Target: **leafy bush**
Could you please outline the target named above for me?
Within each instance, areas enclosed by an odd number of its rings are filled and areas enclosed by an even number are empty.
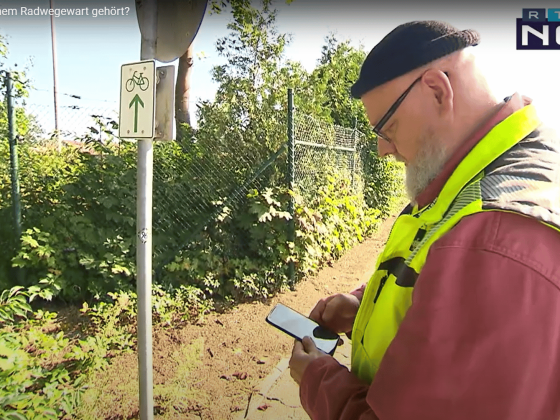
[[[16,317],[26,318],[28,312],[32,310],[26,299],[27,293],[21,290],[25,289],[21,286],[17,286],[3,291],[1,292],[0,299],[0,324],[10,323],[13,322]]]
[[[93,374],[98,374],[106,368],[112,356],[136,349],[136,334],[137,300],[136,294],[123,292],[108,294],[108,301],[99,302],[91,307],[84,303],[81,311],[86,320],[78,336],[74,338],[68,338],[57,323],[57,313],[41,311],[32,312],[30,302],[36,297],[46,298],[50,296],[46,287],[33,286],[27,289],[17,287],[4,291],[0,297],[0,419],[57,419],[72,415],[78,406]],[[210,303],[200,298],[200,290],[185,286],[166,290],[156,285],[153,289],[152,309],[155,327],[179,326],[181,321],[194,319],[202,315],[211,308]]]
[[[11,261],[11,266],[24,270],[26,285],[42,284],[66,300],[98,299],[110,292],[134,290],[135,273],[135,202],[134,149],[127,144],[115,146],[96,145],[97,155],[69,150],[62,154],[67,160],[62,166],[58,156],[49,149],[41,153],[24,148],[22,169],[27,186],[22,200],[27,208],[20,248]],[[287,224],[290,218],[286,211],[289,194],[283,187],[271,187],[253,191],[233,209],[224,208],[226,214],[219,214],[167,268],[161,280],[176,286],[191,285],[203,291],[205,295],[241,299],[263,297],[290,285],[287,276],[287,264],[294,258],[299,278],[313,272],[371,233],[377,219],[387,211],[390,196],[380,196],[374,208],[354,193],[344,175],[323,165],[321,179],[315,181],[317,190],[304,201],[296,195],[297,237],[295,248],[287,242]],[[154,214],[154,226],[161,226],[161,218],[170,218],[166,210],[181,209],[182,215],[195,221],[195,225],[205,220],[209,211],[220,208],[220,201],[209,204],[209,197],[194,194],[201,203],[191,208],[183,208],[184,195],[172,193],[181,190],[186,194],[205,179],[196,180],[188,175],[188,164],[186,171],[175,179],[160,183],[156,193],[163,198]],[[169,168],[194,160],[193,151],[189,153],[179,143],[169,143],[156,148],[156,153]],[[168,227],[154,235],[154,247],[164,244],[170,250],[179,249],[185,238],[185,231],[178,225]],[[11,273],[5,269],[4,284],[11,285],[6,279]],[[5,203],[0,213],[11,210]],[[381,176],[378,171],[373,171],[375,176]],[[208,210],[201,214],[200,208]]]
[[[10,266],[22,268],[26,286],[44,281],[57,285],[63,299],[81,299],[115,290],[130,288],[135,271],[133,242],[135,234],[135,169],[129,158],[134,150],[125,144],[118,150],[105,150],[94,155],[69,148],[60,153],[52,149],[37,150],[29,146],[20,146],[23,220],[24,233],[16,255],[6,252],[1,259],[0,285],[11,286],[7,278],[16,278],[10,271]],[[4,227],[3,244],[7,250],[13,249],[13,223],[6,223]],[[0,205],[0,214],[8,221],[12,222],[10,204],[3,201]],[[1,184],[0,189],[6,190],[6,184]]]
[[[404,194],[404,165],[392,159],[382,159],[377,156],[377,144],[372,142],[362,149],[361,153],[363,161],[364,175],[366,180],[364,191],[365,202],[368,207],[378,209],[381,217],[385,218],[394,210],[394,206],[397,201],[403,198]]]
[[[39,287],[33,287],[25,291],[19,286],[3,293],[0,304],[2,319],[0,323],[0,419],[57,419],[71,412],[78,402],[80,392],[84,390],[82,383],[84,378],[83,374],[69,371],[67,367],[61,360],[61,355],[68,346],[69,340],[63,336],[63,332],[48,332],[56,315],[48,312],[38,311],[34,313],[32,319],[26,319],[31,310],[27,297],[31,301],[36,295],[43,296]]]
[[[394,161],[379,157],[377,153],[377,139],[372,130],[362,102],[351,97],[349,90],[351,85],[358,79],[361,66],[367,54],[361,45],[358,49],[351,46],[348,40],[341,42],[332,34],[326,38],[319,64],[312,73],[310,77],[314,91],[314,103],[320,103],[322,107],[321,114],[314,110],[311,114],[320,115],[324,120],[343,127],[355,128],[362,134],[358,145],[364,173],[364,193],[367,206],[379,210],[382,217],[387,217],[392,209],[395,199],[403,195],[402,182],[404,173],[402,164]]]
[[[50,355],[54,352],[59,352],[67,345],[67,340],[63,338],[61,333],[53,337],[43,333],[38,325],[31,325],[28,329],[14,328],[13,332],[0,331],[0,415],[2,419],[58,419],[71,412],[79,397],[81,381],[72,379],[69,373],[62,364],[49,370],[45,365],[49,362]]]
[[[165,281],[177,284],[188,284],[198,287],[208,295],[239,301],[254,298],[265,298],[290,285],[287,268],[290,261],[294,261],[298,278],[314,273],[325,264],[339,257],[347,250],[373,232],[379,222],[379,210],[367,209],[360,197],[350,194],[349,181],[333,174],[327,178],[324,186],[319,189],[315,201],[304,207],[300,196],[295,195],[296,231],[296,244],[289,243],[287,235],[287,225],[292,218],[286,210],[290,194],[285,188],[269,188],[261,192],[254,190],[249,193],[245,206],[230,217],[227,213],[219,216],[187,249],[182,252],[166,268]]]

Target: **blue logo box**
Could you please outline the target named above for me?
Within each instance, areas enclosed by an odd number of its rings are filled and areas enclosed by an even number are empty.
[[[560,50],[560,21],[539,22],[529,23],[525,22],[521,19],[517,19],[516,26],[516,37],[517,39],[516,50]]]
[[[522,18],[516,20],[516,35],[517,41],[516,46],[517,50],[560,50],[560,9],[528,8],[522,10]]]

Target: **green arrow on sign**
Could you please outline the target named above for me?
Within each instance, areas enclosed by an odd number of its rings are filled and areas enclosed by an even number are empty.
[[[129,105],[130,109],[134,104],[135,108],[134,127],[134,132],[137,132],[138,111],[138,104],[140,104],[143,108],[144,106],[145,105],[137,93],[133,98]]]

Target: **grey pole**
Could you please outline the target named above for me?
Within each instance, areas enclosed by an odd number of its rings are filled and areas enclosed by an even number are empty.
[[[16,249],[19,249],[22,231],[21,220],[21,202],[19,180],[18,155],[16,139],[17,133],[15,109],[13,98],[13,86],[12,77],[10,72],[6,72],[6,88],[8,120],[8,129],[10,153],[11,172],[12,199],[14,214],[14,222],[16,234]],[[18,270],[18,274],[21,274],[22,270]]]
[[[153,371],[152,348],[152,307],[151,303],[152,289],[152,198],[153,176],[153,139],[138,139],[137,181],[137,284],[138,306],[138,351],[139,373],[140,420],[153,420]],[[141,48],[141,60],[154,59],[156,54],[157,30],[157,0],[144,0],[141,5],[144,9]]]
[[[54,16],[52,15],[50,16],[51,28],[51,35],[52,53],[53,75],[53,81],[54,103],[55,125],[55,131],[57,140],[58,150],[60,152],[62,147],[61,140],[59,133],[58,114],[58,104],[57,91],[58,87],[57,68],[56,41],[55,35],[55,31]],[[53,0],[50,0],[50,8],[53,9]]]

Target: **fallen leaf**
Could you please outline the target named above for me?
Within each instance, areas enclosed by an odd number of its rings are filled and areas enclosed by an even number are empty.
[[[266,403],[261,405],[257,408],[259,409],[257,410],[264,411],[268,408],[272,406]]]
[[[227,375],[222,375],[221,374],[220,379],[224,379],[229,381],[231,380],[231,376]]]

